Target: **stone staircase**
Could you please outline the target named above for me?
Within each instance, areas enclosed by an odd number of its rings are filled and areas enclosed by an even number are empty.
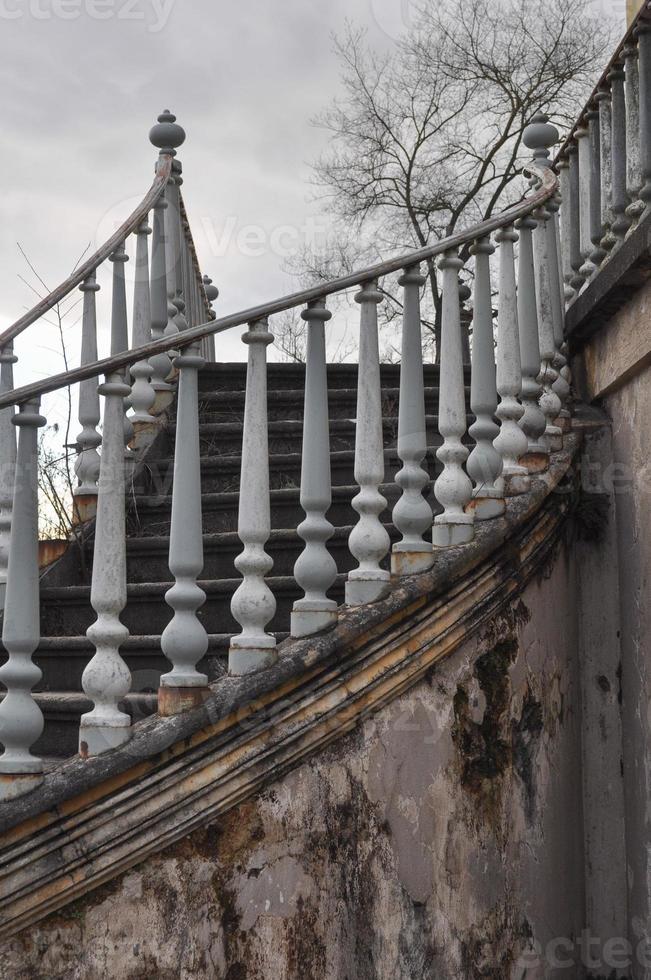
[[[204,567],[200,582],[208,599],[198,614],[209,635],[209,651],[198,667],[213,681],[225,671],[229,639],[239,629],[230,612],[230,599],[240,580],[232,562],[241,550],[237,525],[246,363],[210,364],[201,371],[199,381]],[[156,711],[158,679],[170,666],[160,650],[160,636],[172,614],[163,597],[171,582],[168,561],[175,423],[173,404],[168,422],[138,467],[127,497],[127,561],[128,603],[121,618],[131,635],[121,652],[134,678],[125,706],[135,721]],[[85,544],[85,563],[80,562],[76,545],[43,575],[41,593],[41,641],[34,659],[44,674],[35,692],[45,716],[45,729],[34,750],[47,758],[61,758],[77,753],[80,714],[92,706],[82,692],[81,675],[95,649],[84,634],[96,617],[90,604],[90,571],[92,567],[92,527]],[[269,364],[268,371],[269,440],[272,532],[266,548],[275,563],[268,580],[277,600],[277,612],[269,628],[280,639],[287,635],[292,602],[303,594],[292,577],[293,566],[304,544],[295,532],[304,515],[299,501],[305,367],[297,364]],[[328,545],[340,573],[329,595],[343,603],[345,573],[356,565],[346,544],[357,515],[350,503],[358,490],[354,478],[354,454],[357,364],[328,365],[332,484],[332,505],[327,515],[336,529]],[[382,518],[393,541],[397,537],[390,522],[390,511],[400,492],[393,479],[401,464],[396,452],[399,365],[381,366],[386,483],[381,489],[389,504]],[[426,465],[432,480],[438,473],[435,451],[441,442],[437,427],[438,367],[425,366],[428,449]],[[435,513],[439,509],[429,485],[427,497]],[[86,565],[88,581],[82,579],[80,569]]]

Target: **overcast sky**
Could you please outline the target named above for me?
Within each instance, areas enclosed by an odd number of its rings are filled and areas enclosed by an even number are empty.
[[[146,136],[158,113],[170,107],[188,134],[179,154],[184,170],[184,194],[202,266],[220,288],[217,312],[229,312],[287,291],[294,285],[283,269],[283,251],[298,241],[309,218],[318,229],[323,222],[318,203],[310,201],[309,166],[328,138],[309,121],[338,90],[338,71],[330,34],[341,30],[346,17],[368,28],[369,40],[381,47],[390,46],[410,14],[407,0],[139,0],[0,0],[0,79],[3,95],[3,180],[0,246],[3,274],[0,307],[0,327],[11,323],[36,299],[18,275],[34,280],[15,246],[19,240],[49,288],[67,276],[86,244],[96,248],[143,195],[151,180],[156,153]],[[55,329],[42,321],[31,327],[17,344],[19,384],[62,369]],[[250,255],[242,245],[248,226],[257,226],[260,255]],[[232,358],[244,355],[236,338],[222,342],[222,357]],[[72,365],[79,362],[78,327],[67,332]],[[100,354],[107,353],[108,325],[103,315],[100,324]],[[598,0],[617,10],[618,0]]]

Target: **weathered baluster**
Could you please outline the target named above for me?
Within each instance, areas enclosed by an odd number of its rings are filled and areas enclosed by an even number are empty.
[[[578,149],[577,142],[573,142],[568,149],[569,163],[569,200],[563,201],[566,208],[569,204],[570,216],[570,260],[573,273],[570,284],[576,293],[580,292],[584,282],[584,278],[580,271],[583,264],[581,249],[580,230],[579,172]]]
[[[571,263],[571,245],[572,239],[571,234],[572,214],[570,204],[570,165],[568,157],[562,157],[558,163],[559,176],[563,206],[561,210],[561,243],[562,269],[564,284],[564,300],[569,303],[576,294],[571,284],[574,275]]]
[[[636,39],[632,39],[623,49],[625,60],[625,101],[626,123],[626,191],[630,202],[626,208],[626,214],[633,224],[636,224],[644,210],[644,204],[640,197],[643,180],[641,163],[639,85],[638,51]]]
[[[472,497],[472,483],[462,468],[469,452],[462,442],[466,429],[466,411],[459,309],[459,271],[463,264],[453,249],[445,253],[439,264],[442,274],[442,314],[439,401],[439,431],[444,440],[436,456],[443,463],[443,468],[434,485],[435,496],[444,509],[434,520],[432,539],[435,547],[446,547],[468,543],[474,537],[474,515],[465,511]]]
[[[600,115],[598,103],[591,105],[586,114],[590,155],[590,237],[592,248],[589,259],[594,268],[598,268],[606,254],[601,247],[601,241],[604,231],[601,218],[601,156]]]
[[[375,280],[364,284],[354,298],[360,305],[360,332],[354,474],[360,490],[351,503],[360,517],[349,537],[349,548],[359,566],[348,574],[345,590],[345,602],[351,606],[377,601],[389,593],[390,572],[381,568],[380,564],[389,550],[391,540],[379,517],[388,504],[378,489],[384,479],[383,427],[377,315],[377,306],[383,298]]]
[[[76,514],[82,522],[95,516],[98,489],[97,484],[100,466],[100,458],[97,449],[101,442],[101,437],[97,428],[100,421],[99,396],[97,390],[98,378],[94,377],[81,382],[79,388],[79,422],[82,427],[77,437],[77,441],[80,451],[75,464],[75,470],[78,480],[78,485],[74,490],[74,501]],[[96,301],[95,293],[100,289],[93,271],[79,287],[83,294],[81,366],[93,363],[98,359],[97,340]]]
[[[423,495],[423,490],[429,483],[429,476],[422,465],[427,449],[420,307],[420,287],[427,281],[417,265],[405,270],[399,281],[403,288],[403,316],[397,453],[403,464],[395,478],[403,493],[393,508],[393,523],[402,536],[400,541],[393,544],[391,562],[392,573],[400,575],[411,574],[425,570],[433,564],[433,548],[431,540],[424,540],[423,536],[426,532],[429,539],[432,522],[432,508]]]
[[[612,205],[613,215],[612,232],[620,241],[624,239],[631,222],[625,213],[628,202],[626,190],[626,115],[624,85],[624,71],[621,63],[615,65],[608,74],[611,85],[612,159]]]
[[[205,603],[206,595],[196,581],[204,565],[203,546],[198,401],[198,371],[204,364],[197,342],[175,359],[174,365],[179,370],[171,523],[169,551],[169,568],[175,578],[175,584],[166,592],[165,600],[175,613],[163,632],[161,639],[161,649],[172,665],[172,670],[161,677],[158,698],[158,710],[160,715],[173,715],[201,704],[209,692],[207,675],[197,672],[196,666],[208,649],[207,633],[196,612]]]
[[[602,88],[595,97],[599,107],[600,155],[601,197],[601,221],[603,233],[600,246],[607,255],[618,241],[612,231],[613,216],[612,203],[612,128],[611,95],[609,88]]]
[[[11,534],[2,639],[9,658],[0,669],[0,680],[7,690],[0,707],[0,742],[5,747],[0,759],[0,801],[11,800],[36,788],[42,780],[43,764],[41,759],[32,755],[30,749],[43,730],[43,715],[30,690],[41,679],[41,670],[31,660],[40,640],[39,606],[38,522],[38,429],[47,421],[38,413],[39,403],[37,399],[21,405],[13,420],[19,429]]]
[[[181,165],[174,159],[172,174],[169,179],[165,191],[165,207],[161,209],[161,216],[164,216],[164,238],[165,284],[167,291],[167,316],[166,325],[163,332],[167,337],[179,331],[178,319],[181,312],[176,304],[178,284],[179,296],[182,286],[180,279],[180,237],[179,204],[177,175],[180,181]],[[186,136],[185,131],[176,121],[176,116],[167,110],[158,116],[157,124],[150,130],[149,138],[151,143],[160,149],[160,153],[176,157],[178,147],[182,145]],[[159,380],[163,366],[162,360],[156,373]],[[161,315],[157,305],[155,314],[157,324]]]
[[[561,400],[560,422],[569,429],[570,418],[569,411],[564,407],[570,393],[570,373],[565,354],[567,349],[564,339],[564,310],[561,298],[561,288],[558,267],[558,263],[556,230],[554,222],[554,213],[559,207],[559,198],[555,194],[548,203],[547,207],[549,216],[546,222],[546,229],[548,240],[547,252],[549,259],[549,280],[552,302],[552,320],[554,336],[555,352],[554,366],[557,372],[557,377],[553,384],[554,390]]]
[[[124,412],[124,400],[129,391],[121,371],[109,375],[98,390],[104,398],[103,436],[95,534],[90,604],[98,617],[86,632],[96,651],[82,674],[82,689],[94,703],[93,709],[80,717],[79,752],[84,757],[97,755],[122,744],[131,737],[130,717],[118,707],[129,690],[131,681],[130,671],[119,653],[121,645],[128,639],[129,631],[121,622],[119,617],[126,604],[127,593],[126,578]]]
[[[494,419],[497,407],[497,399],[490,275],[490,256],[496,250],[488,237],[474,243],[469,250],[475,257],[474,302],[471,388],[470,406],[475,418],[469,429],[469,433],[476,442],[467,460],[466,469],[474,484],[472,500],[467,506],[467,511],[473,511],[476,520],[490,519],[504,514],[505,502],[502,490],[498,484],[502,471],[502,458],[492,444],[500,430]]]
[[[12,506],[15,480],[16,460],[16,429],[13,423],[14,415],[13,405],[0,410],[0,609],[4,603],[4,590],[6,583],[11,532]],[[13,365],[18,360],[13,353],[13,344],[11,340],[0,352],[0,394],[6,394],[14,389],[13,376]]]
[[[651,24],[647,21],[642,21],[636,31],[638,38],[639,96],[640,146],[641,165],[643,185],[639,196],[645,204],[645,214],[651,205]]]
[[[150,290],[151,304],[152,339],[157,340],[163,338],[168,322],[168,301],[165,217],[164,213],[167,207],[167,201],[162,195],[154,207],[151,270],[151,286]],[[166,352],[151,356],[150,361],[153,370],[152,379],[152,386],[156,392],[169,392],[173,388],[166,380],[172,369],[171,359]]]
[[[187,329],[188,323],[185,312],[186,308],[185,292],[183,248],[184,244],[182,225],[180,198],[180,188],[183,182],[181,162],[176,158],[173,162],[173,175],[170,179],[167,189],[168,197],[168,208],[166,214],[170,222],[170,236],[173,240],[173,281],[175,285],[172,301],[176,309],[174,321],[177,331],[181,332]]]
[[[294,575],[305,596],[294,602],[291,618],[291,635],[297,637],[310,635],[335,624],[337,620],[337,603],[327,597],[327,591],[336,579],[337,567],[325,544],[335,531],[325,516],[331,504],[331,484],[328,397],[326,365],[325,324],[333,315],[325,308],[325,300],[314,300],[300,315],[307,324],[307,343],[300,501],[305,517],[296,530],[306,544],[294,566]]]
[[[146,217],[136,231],[136,253],[132,337],[134,348],[148,343],[152,340],[151,323],[151,311],[149,277],[149,262],[147,236],[151,233]],[[131,423],[151,423],[155,421],[150,412],[155,400],[156,394],[150,380],[153,373],[152,364],[144,358],[131,366],[130,371],[133,382],[131,393],[131,403],[134,413],[131,417]]]
[[[590,215],[591,171],[591,162],[589,130],[587,125],[582,125],[575,132],[578,149],[579,203],[580,249],[583,262],[578,272],[586,282],[590,279],[596,268],[591,260],[592,246],[590,235]]]
[[[497,232],[496,239],[500,246],[499,253],[500,263],[498,313],[497,388],[500,399],[496,414],[501,422],[500,431],[493,444],[503,459],[502,483],[506,497],[515,495],[529,490],[530,480],[527,468],[519,461],[527,453],[528,441],[519,424],[525,411],[518,399],[521,392],[522,377],[521,370],[514,258],[514,243],[518,238],[511,225]]]
[[[532,214],[538,223],[533,233],[536,287],[541,365],[540,377],[543,385],[543,392],[539,403],[546,420],[545,436],[550,453],[562,449],[562,431],[555,423],[561,409],[561,401],[552,386],[557,380],[558,374],[554,366],[557,355],[555,344],[548,249],[548,234],[545,226],[550,214],[545,208],[540,208]]]
[[[522,392],[521,399],[524,411],[519,423],[528,441],[527,450],[519,461],[531,473],[544,471],[548,465],[548,449],[545,439],[546,419],[539,405],[542,389],[538,379],[541,369],[532,236],[537,224],[534,218],[528,216],[515,223],[520,235],[519,250],[517,296],[517,311],[522,379]]]
[[[238,527],[238,534],[244,548],[234,563],[244,578],[231,599],[231,613],[242,628],[242,632],[231,639],[229,654],[229,673],[244,674],[268,667],[277,660],[276,638],[264,630],[275,614],[276,601],[264,578],[273,566],[273,561],[264,549],[270,533],[269,449],[268,444],[266,346],[274,341],[265,318],[249,324],[249,329],[242,337],[243,342],[249,345],[242,447]]]
[[[110,354],[115,355],[129,350],[127,307],[124,264],[129,260],[123,245],[120,245],[108,258],[113,263],[112,294],[111,335]],[[131,477],[135,461],[135,457],[129,446],[134,434],[133,424],[125,412],[129,409],[131,389],[127,384],[128,389],[123,407],[124,411],[124,453],[127,470],[127,480]],[[126,378],[128,371],[122,371],[122,380]]]
[[[219,290],[208,276],[204,274],[203,281],[205,295],[209,305],[209,319],[215,319],[215,314],[211,304],[219,297]],[[206,338],[207,344],[207,359],[212,362],[215,361],[215,338],[213,333]]]

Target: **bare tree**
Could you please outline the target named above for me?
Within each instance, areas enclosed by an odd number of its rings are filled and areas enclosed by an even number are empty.
[[[458,225],[476,222],[521,196],[522,184],[512,185],[523,164],[522,131],[537,110],[548,110],[561,126],[573,121],[600,69],[612,35],[612,25],[592,15],[589,0],[551,0],[533,5],[525,0],[427,0],[419,10],[412,28],[398,41],[392,53],[379,55],[370,48],[364,32],[349,24],[343,36],[335,38],[335,50],[341,64],[343,94],[314,120],[333,136],[326,153],[313,166],[315,183],[335,220],[333,238],[340,244],[320,254],[303,254],[293,269],[311,283],[402,250],[425,246],[453,232]],[[424,327],[439,333],[440,298],[434,261],[430,261],[424,308]],[[384,306],[390,317],[398,310],[395,277],[382,285],[390,302]]]

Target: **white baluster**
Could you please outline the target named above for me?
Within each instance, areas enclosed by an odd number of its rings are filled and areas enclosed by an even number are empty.
[[[384,478],[383,425],[377,315],[377,305],[383,300],[375,280],[364,284],[354,298],[360,305],[360,330],[354,474],[360,490],[351,503],[360,518],[349,536],[349,550],[358,563],[357,568],[348,573],[345,589],[345,600],[348,605],[358,605],[377,601],[388,594],[390,586],[390,573],[379,565],[390,549],[389,535],[380,520],[380,514],[387,508],[386,500],[379,490]]]
[[[578,148],[579,204],[579,232],[581,255],[583,259],[579,272],[586,282],[588,281],[597,268],[591,260],[592,250],[592,244],[590,236],[591,228],[591,208],[590,204],[591,182],[591,153],[589,136],[588,119],[586,123],[575,131]]]
[[[399,281],[403,288],[403,316],[397,453],[403,465],[396,475],[396,483],[401,487],[402,493],[393,510],[393,523],[403,538],[392,547],[391,567],[393,574],[404,575],[424,571],[434,563],[432,542],[423,538],[424,533],[429,535],[432,524],[432,508],[423,495],[423,490],[429,483],[429,476],[422,465],[427,449],[420,305],[420,287],[427,281],[417,265],[405,270]]]
[[[467,459],[466,469],[474,484],[472,501],[466,506],[466,511],[474,513],[476,520],[487,520],[502,515],[505,510],[505,501],[499,481],[502,471],[502,459],[492,443],[500,431],[494,419],[498,402],[497,395],[490,274],[490,256],[495,250],[488,237],[474,243],[469,250],[475,257],[474,301],[471,388],[470,406],[475,418],[468,431],[476,443]]]
[[[219,297],[219,291],[208,275],[203,275],[203,282],[205,295],[209,308],[209,314],[207,319],[214,319],[216,316],[212,307],[212,303]],[[211,362],[215,362],[215,339],[213,334],[206,338],[206,353],[207,359]],[[202,319],[206,319],[204,316]]]
[[[207,675],[197,672],[196,666],[208,649],[207,633],[196,612],[205,603],[206,595],[196,582],[204,563],[203,549],[198,398],[198,371],[205,363],[199,352],[199,344],[194,344],[175,359],[174,365],[179,371],[169,559],[170,570],[175,578],[175,583],[167,592],[165,598],[175,613],[161,636],[162,651],[172,665],[172,670],[160,678],[158,712],[162,715],[176,714],[202,703],[209,692]]]
[[[112,290],[111,335],[110,354],[115,355],[129,350],[127,307],[124,264],[129,260],[123,245],[120,245],[108,258],[113,264]],[[124,429],[124,451],[127,479],[131,477],[135,460],[134,454],[128,446],[134,435],[133,425],[126,414],[129,407],[131,390],[127,384],[129,389],[125,397],[123,431]],[[126,370],[122,372],[123,381],[128,374]]]
[[[167,258],[166,256],[165,211],[167,204],[165,197],[161,196],[154,207],[150,291],[152,330],[152,339],[157,340],[163,338],[168,322]],[[170,392],[173,388],[166,380],[172,369],[172,363],[166,352],[151,356],[150,361],[153,370],[152,386],[156,392]]]
[[[143,219],[136,232],[136,251],[132,338],[133,348],[149,343],[152,339],[149,276],[149,262],[147,236],[151,233],[147,219]],[[132,365],[130,371],[133,382],[131,393],[131,405],[134,411],[130,422],[146,424],[156,422],[150,412],[155,400],[156,394],[150,380],[153,373],[152,365],[147,359],[139,361]]]
[[[469,451],[461,442],[466,431],[466,413],[459,300],[459,271],[463,264],[454,251],[447,251],[438,266],[442,271],[442,316],[439,400],[439,430],[444,442],[436,453],[444,468],[434,484],[435,496],[445,511],[435,517],[432,533],[433,544],[437,547],[446,547],[468,543],[474,537],[474,515],[465,510],[472,497],[472,483],[462,468]]]
[[[527,468],[520,461],[527,451],[528,441],[519,424],[525,411],[519,401],[522,385],[514,257],[514,243],[519,238],[510,225],[497,232],[496,239],[500,245],[499,254],[500,262],[497,359],[497,388],[500,399],[496,414],[501,421],[500,431],[494,442],[495,447],[502,457],[503,469],[501,479],[506,497],[527,491],[531,485]]]
[[[540,378],[544,389],[539,403],[546,420],[545,437],[549,451],[553,452],[562,449],[562,432],[556,423],[562,402],[552,387],[558,376],[554,365],[557,354],[554,338],[554,333],[548,250],[548,236],[545,224],[551,213],[544,208],[539,208],[532,214],[538,223],[533,234],[535,271],[541,365]]]
[[[97,450],[102,440],[97,428],[100,420],[100,412],[97,376],[80,382],[79,393],[78,420],[82,428],[77,436],[77,441],[80,451],[74,466],[79,484],[74,489],[75,511],[79,520],[83,522],[95,516],[98,489],[97,484],[100,466],[100,458]],[[93,271],[78,288],[83,292],[82,335],[80,364],[83,366],[94,363],[98,359],[97,340],[96,301],[95,293],[100,289]]]
[[[601,211],[603,234],[600,244],[601,249],[608,254],[618,241],[612,231],[613,216],[612,153],[612,111],[610,86],[600,89],[595,97],[599,107],[600,150],[601,204]]]
[[[640,133],[639,73],[637,39],[632,38],[622,51],[625,57],[625,101],[626,123],[626,188],[629,200],[625,213],[635,225],[644,211],[644,204],[640,198],[640,192],[643,184],[642,175]]]
[[[172,173],[167,189],[168,208],[166,212],[166,217],[169,221],[170,230],[168,240],[172,243],[173,269],[172,280],[175,284],[174,293],[171,298],[176,310],[174,317],[174,323],[179,333],[187,329],[188,323],[185,313],[186,306],[185,295],[183,247],[184,243],[180,207],[180,188],[183,182],[181,162],[176,158],[173,162]],[[170,276],[168,274],[168,294]]]
[[[13,423],[14,415],[13,405],[0,410],[0,609],[4,604],[4,592],[6,584],[11,530],[11,520],[16,464],[16,429]],[[13,353],[13,342],[10,341],[0,352],[0,395],[14,390],[13,375],[13,365],[18,360]]]
[[[297,637],[312,635],[337,623],[337,603],[327,597],[327,591],[336,580],[337,566],[325,545],[335,529],[325,516],[331,504],[331,486],[328,397],[326,365],[325,325],[332,315],[326,308],[324,300],[314,300],[300,315],[307,324],[307,344],[300,501],[306,516],[296,530],[306,544],[294,566],[294,575],[305,596],[294,602],[291,618],[291,635]]]
[[[164,247],[154,253],[164,262],[165,276],[163,277],[161,267],[156,263],[157,274],[154,278],[154,267],[152,263],[152,282],[164,283],[167,291],[167,318],[163,332],[166,337],[178,333],[179,327],[177,322],[180,311],[176,304],[177,290],[177,281],[180,295],[180,245],[178,211],[178,189],[175,178],[181,173],[181,164],[174,159],[172,172],[165,190],[165,205],[159,207],[161,220],[164,221],[164,236],[160,237],[156,234],[156,215],[155,213],[154,245],[164,239]],[[184,129],[176,121],[176,116],[165,109],[149,134],[150,142],[159,149],[161,153],[176,157],[178,147],[182,145],[186,136]],[[162,319],[162,299],[157,288],[154,309],[156,329],[158,329]],[[157,386],[170,374],[162,375],[164,361],[154,362]]]
[[[121,622],[119,617],[126,604],[125,467],[123,430],[124,400],[129,390],[123,379],[122,372],[114,372],[98,390],[104,397],[103,437],[94,546],[91,592],[91,604],[98,617],[86,632],[96,651],[82,674],[82,689],[94,703],[93,709],[80,717],[79,750],[82,756],[93,756],[120,745],[131,737],[130,716],[118,708],[119,703],[129,691],[131,679],[129,670],[119,652],[121,645],[129,638],[129,631]]]
[[[548,447],[545,439],[546,419],[539,405],[542,389],[538,379],[541,369],[533,252],[532,232],[536,227],[536,220],[530,217],[526,217],[515,223],[520,235],[517,298],[517,310],[519,331],[522,380],[522,392],[521,399],[524,410],[520,425],[528,441],[527,450],[520,460],[530,473],[545,471],[548,465]]]
[[[2,639],[9,658],[0,669],[0,681],[8,688],[0,707],[0,741],[5,748],[0,760],[0,802],[13,799],[35,789],[42,782],[43,762],[31,754],[30,748],[43,732],[43,714],[34,699],[31,690],[41,677],[41,671],[31,660],[40,640],[39,605],[38,523],[38,429],[47,421],[38,413],[39,403],[37,399],[21,405],[13,423],[19,427],[9,560]]]
[[[570,192],[570,166],[568,157],[562,157],[558,163],[559,179],[563,204],[561,212],[561,239],[562,273],[564,284],[564,299],[568,303],[573,299],[576,293],[572,285],[573,273],[571,262],[571,225]],[[526,142],[526,129],[524,138]]]
[[[244,674],[268,667],[277,660],[276,638],[264,630],[275,614],[276,601],[264,578],[274,565],[264,548],[271,530],[270,511],[266,352],[266,346],[274,341],[266,317],[251,324],[241,340],[249,345],[243,433],[238,526],[238,534],[244,548],[234,563],[244,578],[231,600],[231,613],[242,628],[242,632],[231,639],[229,654],[229,673]]]

